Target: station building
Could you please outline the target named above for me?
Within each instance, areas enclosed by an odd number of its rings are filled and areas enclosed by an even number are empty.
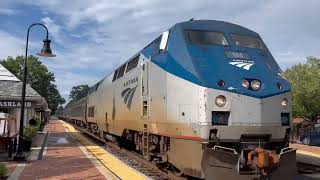
[[[5,150],[8,139],[18,136],[19,132],[20,123],[20,119],[22,88],[22,82],[15,76],[3,66],[0,63],[0,140],[0,150]],[[26,87],[26,92],[24,122],[24,126],[28,125],[29,120],[33,118],[42,121],[49,117],[50,109],[48,109],[48,105],[45,99],[38,94],[33,88],[28,85]]]

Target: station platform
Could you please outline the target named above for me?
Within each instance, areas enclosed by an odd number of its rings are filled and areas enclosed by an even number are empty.
[[[51,120],[47,126],[49,134],[46,147],[43,156],[42,160],[29,161],[16,164],[14,170],[12,170],[11,174],[8,178],[9,180],[14,179],[24,180],[43,179],[95,179],[95,180],[106,179],[149,179],[142,174],[121,162],[106,151],[102,147],[95,144],[82,134],[76,130],[70,125],[60,120]]]
[[[301,144],[290,144],[290,147],[297,149],[297,153],[296,158],[297,162],[299,162],[314,165],[320,167],[320,147],[316,146],[312,146]]]
[[[317,157],[320,157],[320,147],[316,146],[312,146],[301,144],[296,143],[294,144],[290,144],[290,147],[297,149],[297,153],[304,154]]]

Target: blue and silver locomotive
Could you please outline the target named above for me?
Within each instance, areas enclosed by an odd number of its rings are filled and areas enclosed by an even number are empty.
[[[168,163],[177,173],[201,178],[212,179],[232,178],[243,179],[256,176],[260,177],[287,178],[294,173],[295,167],[295,151],[288,148],[288,140],[291,128],[291,96],[289,83],[281,74],[281,70],[259,35],[255,32],[241,26],[226,22],[209,20],[193,20],[176,24],[115,70],[91,87],[87,97],[75,106],[70,106],[64,110],[63,118],[75,121],[79,124],[98,136],[113,141],[124,141],[132,149],[155,161]],[[83,112],[73,113],[80,110]],[[82,116],[71,116],[77,114]]]

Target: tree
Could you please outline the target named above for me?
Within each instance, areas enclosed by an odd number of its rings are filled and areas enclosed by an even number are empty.
[[[72,87],[72,88],[70,92],[69,98],[73,101],[76,101],[86,96],[87,96],[89,89],[90,89],[88,85],[80,85],[76,86]]]
[[[80,100],[82,98],[86,97],[89,91],[90,87],[87,85],[80,85],[76,86],[72,87],[72,88],[69,95],[69,99],[71,99],[65,107],[67,107],[78,100]]]
[[[284,72],[284,76],[288,79],[292,86],[293,104],[293,116],[299,116],[310,121],[314,123],[319,117],[320,113],[320,59],[313,57],[308,57],[306,64],[299,64],[295,65],[288,69]]]
[[[61,106],[59,106],[56,111],[57,116],[58,115],[62,115],[63,109],[65,109]]]
[[[53,73],[48,71],[47,67],[41,63],[37,57],[30,55],[32,56],[28,56],[27,64],[28,70],[27,83],[36,91],[43,97],[47,100],[49,108],[53,111],[54,114],[59,104],[65,103],[65,99],[61,97],[61,96],[55,84],[55,78]],[[22,80],[23,74],[23,68],[24,56],[17,56],[16,58],[10,57],[6,59],[0,61],[0,63],[12,73],[19,79]]]

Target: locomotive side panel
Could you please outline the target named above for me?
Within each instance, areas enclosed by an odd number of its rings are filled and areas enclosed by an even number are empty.
[[[199,86],[178,77],[167,72],[167,121],[168,123],[166,128],[168,134],[172,134],[178,138],[198,138],[199,128],[198,129],[199,109]]]
[[[115,81],[113,85],[114,96],[112,98],[112,107],[114,110],[114,126],[113,131],[116,135],[120,136],[123,132],[124,129],[128,129],[137,130],[141,129],[142,125],[141,118],[141,100],[140,96],[141,90],[141,80],[140,73],[141,71],[139,66],[126,74],[121,78]]]
[[[115,72],[103,79],[98,85],[96,89],[91,93],[89,93],[88,100],[88,122],[94,124],[98,125],[98,131],[102,134],[103,132],[116,135],[120,137],[125,129],[131,129],[136,130],[141,129],[142,124],[141,119],[141,100],[140,96],[141,88],[140,66],[136,65],[137,67],[125,73],[126,69],[122,70],[124,71],[122,76],[114,79],[114,74]],[[90,108],[94,108],[93,113],[90,113]]]
[[[150,87],[149,85],[150,103],[150,109],[149,120],[151,124],[151,129],[149,130],[153,133],[158,134],[162,134],[166,132],[166,128],[162,125],[166,123],[167,123],[167,100],[168,102],[167,93],[167,81],[166,72],[164,71],[156,65],[150,61],[149,66],[149,70],[150,72],[149,81]]]

